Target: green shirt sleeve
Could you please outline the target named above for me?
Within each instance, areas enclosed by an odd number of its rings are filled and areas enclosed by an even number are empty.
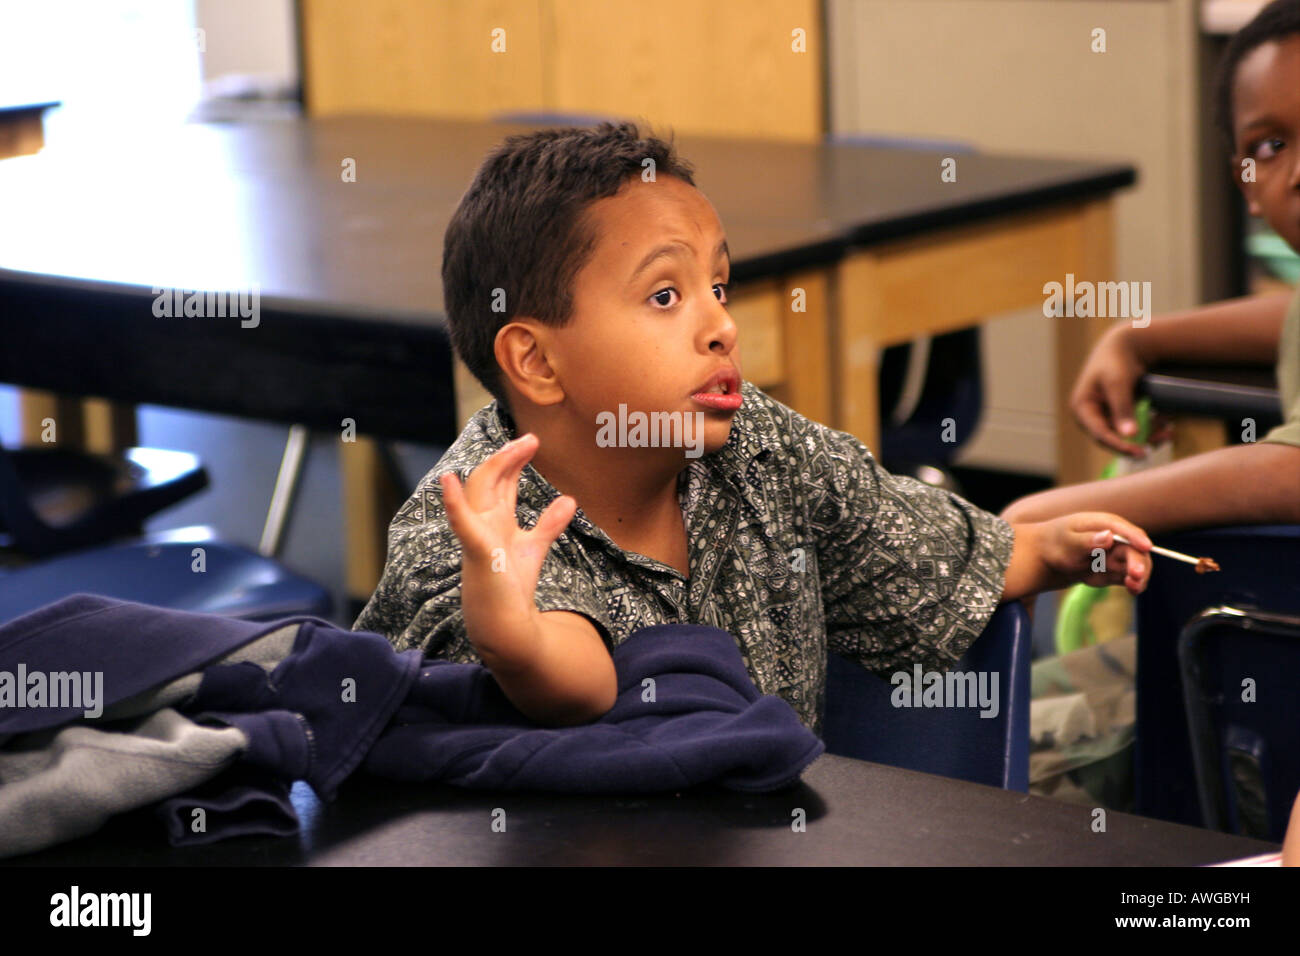
[[[1300,446],[1300,290],[1289,305],[1280,338],[1277,366],[1277,378],[1284,417],[1283,423],[1270,431],[1260,440]]]

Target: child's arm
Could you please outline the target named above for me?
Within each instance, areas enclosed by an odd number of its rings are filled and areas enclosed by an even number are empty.
[[[1012,502],[1001,514],[1010,523],[1045,521],[1087,508],[1122,513],[1155,534],[1182,528],[1237,524],[1300,523],[1300,447],[1268,441],[1223,448],[1125,476],[1047,490]]]
[[[611,709],[617,697],[617,680],[613,662],[594,625],[582,615],[566,611],[540,612],[533,601],[538,578],[547,550],[576,514],[576,501],[565,495],[552,502],[531,530],[520,529],[515,512],[520,474],[537,449],[538,439],[530,433],[510,443],[476,468],[463,487],[454,472],[440,477],[448,520],[462,545],[461,605],[468,638],[513,705],[539,723],[566,725],[593,720]]]
[[[1298,794],[1292,809],[1287,830],[1284,839],[1281,865],[1293,867],[1300,866],[1300,794]]]
[[[1276,362],[1281,331],[1291,293],[1235,299],[1192,310],[1155,317],[1146,328],[1134,328],[1127,320],[1112,327],[1094,346],[1076,380],[1069,404],[1079,424],[1098,442],[1121,453],[1137,456],[1144,454],[1143,448],[1129,440],[1138,431],[1133,416],[1133,397],[1136,383],[1149,367],[1164,361],[1218,364]]]
[[[1141,528],[1111,513],[1078,513],[1042,523],[1013,524],[1015,539],[1001,601],[1011,601],[1042,591],[1060,588],[1078,582],[1097,586],[1123,584],[1135,595],[1145,589],[1151,570],[1150,560],[1140,552],[1150,551],[1151,542]],[[1114,534],[1120,534],[1132,543],[1132,547],[1115,543]],[[1105,555],[1094,554],[1100,548]]]

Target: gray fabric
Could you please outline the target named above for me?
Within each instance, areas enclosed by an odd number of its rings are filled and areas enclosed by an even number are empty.
[[[185,792],[213,777],[232,764],[248,745],[244,732],[232,727],[212,728],[200,726],[168,707],[142,718],[120,721],[105,729],[82,722],[12,738],[0,755],[0,857],[33,851],[96,831],[112,815],[152,804],[162,798]]]
[[[202,672],[195,672],[150,689],[134,697],[119,702],[105,709],[100,721],[111,721],[153,712],[162,707],[170,707],[184,702],[196,693],[202,679]],[[299,624],[287,625],[235,650],[214,662],[211,666],[244,662],[254,662],[269,672],[290,654],[299,629]]]
[[[0,749],[0,857],[33,851],[96,831],[110,817],[185,792],[213,777],[233,763],[247,746],[247,738],[239,729],[202,727],[170,708],[192,698],[200,686],[203,672],[194,672],[107,707],[97,720],[80,720],[55,729],[13,736]],[[291,623],[241,647],[209,665],[253,662],[269,672],[290,655],[300,625]]]

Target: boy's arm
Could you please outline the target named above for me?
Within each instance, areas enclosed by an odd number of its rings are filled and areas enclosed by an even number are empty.
[[[1012,502],[1001,514],[1009,523],[1041,522],[1084,509],[1119,512],[1155,535],[1182,528],[1237,524],[1300,523],[1300,447],[1268,441],[1219,449],[1126,476],[1048,490]]]
[[[552,502],[529,531],[519,528],[516,515],[517,488],[522,469],[533,456],[539,440],[531,433],[511,442],[474,470],[463,487],[454,472],[440,476],[447,518],[462,546],[461,591],[462,613],[469,641],[516,708],[540,723],[573,724],[594,719],[612,708],[618,693],[614,664],[594,625],[580,614],[566,611],[539,611],[534,601],[538,577],[549,548],[576,514],[576,501],[565,495]]]
[[[618,692],[612,659],[594,625],[581,614],[567,611],[538,612],[536,633],[531,651],[514,660],[484,660],[505,694],[518,709],[539,723],[561,726],[583,723],[600,717],[613,706]]]
[[[1268,363],[1276,361],[1283,322],[1290,297],[1290,293],[1236,299],[1192,310],[1154,317],[1147,327],[1135,328],[1126,320],[1111,327],[1094,346],[1077,377],[1070,400],[1071,409],[1080,426],[1102,445],[1125,454],[1140,456],[1145,450],[1130,440],[1137,430],[1133,414],[1133,398],[1136,382],[1148,368],[1163,361],[1218,364],[1227,363]]]

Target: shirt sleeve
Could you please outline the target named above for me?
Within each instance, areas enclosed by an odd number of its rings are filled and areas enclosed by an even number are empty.
[[[379,585],[352,628],[384,634],[398,651],[418,647],[425,657],[463,663],[483,663],[467,635],[461,601],[461,546],[445,515],[438,480],[426,478],[389,527],[387,560]],[[582,574],[577,551],[567,534],[561,534],[544,559],[535,591],[535,602],[540,611],[564,610],[582,614],[592,622],[609,648],[611,631],[607,611],[592,580]],[[520,515],[521,527],[531,527],[538,517],[534,515]],[[428,514],[423,520],[411,522],[411,514]]]
[[[1300,293],[1296,294],[1289,307],[1280,336],[1278,359],[1276,369],[1280,395],[1283,405],[1284,421],[1266,434],[1261,441],[1300,446]]]
[[[865,445],[849,434],[816,425],[804,480],[821,503],[810,511],[821,577],[828,648],[859,661],[866,669],[884,675],[920,662],[926,669],[945,670],[956,662],[983,630],[1000,601],[1015,537],[1010,524],[951,493],[910,478],[893,476],[880,467]]]

